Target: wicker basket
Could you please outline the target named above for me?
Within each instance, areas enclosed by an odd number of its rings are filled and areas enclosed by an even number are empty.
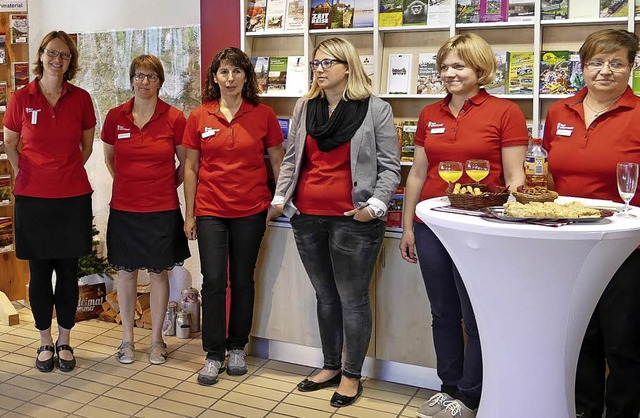
[[[447,190],[447,195],[452,206],[458,208],[474,210],[486,207],[503,205],[507,200],[510,194],[509,190],[507,188],[499,186],[489,186],[482,184],[464,184],[463,187],[466,186],[478,187],[483,192],[482,195],[460,194],[453,194],[453,185],[451,184]]]
[[[512,193],[515,198],[517,202],[524,204],[532,202],[552,202],[558,197],[558,193],[549,189],[546,193],[538,194],[530,194],[514,191]]]

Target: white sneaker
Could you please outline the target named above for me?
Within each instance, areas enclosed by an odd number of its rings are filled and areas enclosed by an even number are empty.
[[[433,418],[475,418],[477,410],[473,410],[467,407],[465,404],[458,400],[453,400],[448,402],[447,402],[444,409],[434,415]]]
[[[435,414],[439,412],[446,407],[446,403],[447,403],[455,399],[446,393],[437,393],[427,400],[417,411],[417,418],[432,418]]]

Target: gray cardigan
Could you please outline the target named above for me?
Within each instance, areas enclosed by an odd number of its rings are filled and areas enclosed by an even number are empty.
[[[375,96],[370,96],[369,108],[362,124],[351,140],[350,157],[352,184],[352,198],[354,207],[361,208],[373,202],[377,206],[385,209],[385,215],[379,218],[385,221],[387,206],[400,181],[400,157],[398,139],[394,124],[391,105]],[[301,169],[306,138],[306,118],[307,98],[300,98],[295,106],[283,161],[274,194],[276,198],[284,199],[284,214],[289,217],[297,213],[297,208],[293,205],[292,201]]]

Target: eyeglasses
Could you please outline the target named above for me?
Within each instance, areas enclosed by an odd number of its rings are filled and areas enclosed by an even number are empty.
[[[137,73],[133,75],[133,79],[136,81],[140,82],[144,81],[145,78],[151,83],[155,82],[159,80],[159,76],[155,74],[153,74]]]
[[[601,71],[606,64],[611,72],[623,72],[629,68],[629,64],[622,61],[612,61],[606,62],[595,60],[597,61],[590,61],[584,64],[586,68],[591,71]]]
[[[72,54],[70,53],[53,50],[47,48],[43,48],[43,50],[49,57],[54,58],[59,57],[64,60],[70,60],[72,56]]]
[[[323,70],[326,70],[332,67],[334,63],[339,63],[346,64],[346,62],[341,60],[333,59],[325,59],[321,60],[314,60],[310,61],[310,65],[312,70],[316,70],[321,66]]]

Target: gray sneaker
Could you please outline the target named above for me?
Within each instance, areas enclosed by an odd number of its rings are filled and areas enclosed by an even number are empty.
[[[120,346],[119,345],[118,350],[115,355],[115,356],[120,363],[125,364],[130,364],[134,362],[135,358],[134,352],[135,348],[133,343],[129,342],[122,342]]]
[[[227,373],[230,375],[243,375],[248,372],[248,368],[246,362],[246,353],[242,350],[230,350],[229,353],[227,368]]]
[[[433,418],[475,418],[477,410],[473,410],[467,407],[465,404],[458,400],[454,400],[452,401],[446,402],[446,407],[439,412],[434,415]]]
[[[437,413],[444,409],[448,403],[455,399],[446,393],[437,393],[427,400],[417,411],[417,418],[431,418]]]
[[[216,360],[208,359],[207,358],[206,363],[199,373],[197,380],[199,384],[204,385],[211,385],[216,384],[218,380],[219,373],[224,371],[224,367],[222,362]]]

